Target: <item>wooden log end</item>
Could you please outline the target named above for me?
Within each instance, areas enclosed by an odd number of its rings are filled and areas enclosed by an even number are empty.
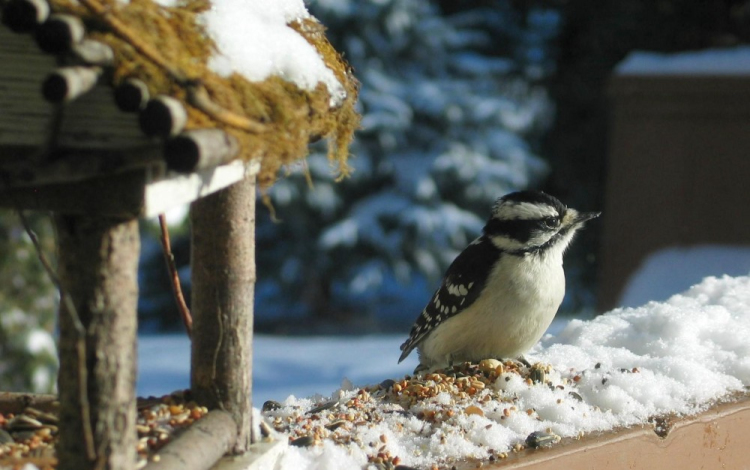
[[[71,51],[75,57],[81,62],[88,65],[108,66],[114,64],[114,53],[111,47],[101,42],[89,39],[84,39],[79,43],[73,44]]]
[[[156,136],[165,137],[174,136],[180,133],[187,122],[187,113],[184,107],[180,101],[174,98],[162,95],[148,101],[147,105],[139,115],[139,123],[142,130],[147,136]]]
[[[36,31],[35,38],[38,45],[42,51],[52,54],[57,54],[70,51],[74,45],[81,42],[85,35],[85,27],[82,21],[76,16],[60,14],[52,14]]]
[[[147,85],[142,81],[137,79],[125,79],[120,85],[115,88],[114,93],[115,102],[120,110],[126,112],[137,112],[144,109],[149,100],[150,96]]]
[[[6,3],[2,9],[2,23],[17,33],[27,33],[33,30],[39,25],[45,22],[49,16],[50,12],[49,4],[44,0],[11,0]]]
[[[96,68],[76,66],[74,67],[65,67],[58,69],[49,75],[42,84],[42,93],[45,99],[52,103],[58,103],[69,102],[89,91],[95,86],[98,80],[101,70]]]
[[[211,168],[230,161],[235,158],[239,151],[239,145],[235,138],[219,129],[201,129],[186,132],[167,142],[164,151],[167,168],[176,172],[189,173],[200,169]]]

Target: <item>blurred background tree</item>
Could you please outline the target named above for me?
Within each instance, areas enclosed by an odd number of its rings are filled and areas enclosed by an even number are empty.
[[[0,391],[24,391],[51,392],[54,388],[57,363],[55,343],[52,334],[55,323],[55,313],[58,299],[57,292],[39,260],[31,240],[20,223],[17,215],[10,211],[0,211],[0,361]],[[29,213],[27,217],[32,228],[39,238],[42,248],[48,256],[54,256],[54,240],[51,223],[46,215]]]

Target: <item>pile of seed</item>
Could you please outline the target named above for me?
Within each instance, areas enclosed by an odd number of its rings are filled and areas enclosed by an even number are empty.
[[[288,439],[290,445],[302,452],[321,450],[327,446],[342,448],[365,466],[379,470],[407,470],[409,465],[437,469],[498,460],[525,449],[555,445],[561,438],[550,427],[549,410],[529,408],[522,396],[542,391],[560,411],[580,413],[602,413],[600,409],[582,403],[579,386],[593,380],[605,387],[609,376],[618,371],[601,371],[599,363],[591,370],[557,370],[546,364],[529,364],[488,359],[476,364],[464,363],[448,370],[385,380],[379,384],[362,388],[344,387],[330,399],[319,401],[289,397],[285,404],[269,400],[262,406],[261,435],[278,439]],[[32,463],[41,470],[55,469],[54,445],[58,434],[56,414],[28,408],[19,414],[0,414],[0,470],[21,468],[25,463]],[[169,396],[138,400],[138,469],[159,458],[157,452],[183,429],[206,414],[208,410],[191,402],[189,392],[179,392]],[[471,448],[458,458],[441,456],[441,449],[456,442],[457,435]],[[499,447],[492,434],[517,436]],[[639,373],[638,368],[618,370],[621,374]]]
[[[471,434],[471,421],[465,416],[478,415],[489,419],[485,429],[495,426],[502,426],[504,420],[517,413],[524,413],[531,419],[542,421],[534,409],[521,409],[517,395],[504,391],[502,383],[520,379],[528,387],[548,387],[559,396],[558,404],[565,400],[580,401],[581,397],[575,390],[581,376],[575,369],[561,373],[544,364],[531,365],[510,361],[487,359],[478,364],[464,363],[449,370],[404,377],[399,380],[386,380],[379,384],[347,392],[341,391],[330,400],[318,403],[302,401],[290,401],[287,406],[271,400],[263,405],[262,412],[266,424],[287,436],[292,446],[308,447],[323,446],[327,440],[348,448],[349,453],[365,453],[368,464],[380,470],[406,467],[404,463],[414,462],[413,454],[405,459],[407,453],[421,452],[412,448],[407,452],[396,437],[405,432],[414,433],[425,437],[425,442],[436,437],[444,444],[446,435]],[[553,445],[561,439],[549,429],[533,431],[524,439],[520,439],[509,449],[494,449],[487,445],[476,459],[492,461],[507,458],[509,452],[518,452],[526,448]],[[438,460],[433,468],[450,468],[454,462]]]
[[[53,470],[57,463],[54,448],[58,434],[58,418],[56,414],[42,411],[30,407],[18,414],[0,414],[0,470],[21,468],[25,463],[30,463],[42,470]],[[136,425],[138,437],[137,447],[138,457],[137,469],[143,468],[149,460],[159,459],[156,452],[169,442],[180,431],[205,415],[209,410],[189,400],[188,392],[177,393],[159,398],[149,397],[138,402],[138,413]]]
[[[35,464],[41,470],[52,470],[57,462],[54,456],[54,444],[58,431],[58,420],[56,415],[40,411],[33,408],[26,408],[25,412],[15,415],[11,413],[7,414],[0,413],[0,468],[14,468],[27,462]]]

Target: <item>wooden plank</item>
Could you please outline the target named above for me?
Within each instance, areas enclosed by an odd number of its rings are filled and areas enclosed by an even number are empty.
[[[0,25],[0,63],[7,65],[0,67],[0,114],[3,118],[0,124],[0,148],[10,145],[41,145],[45,140],[49,123],[54,107],[41,97],[41,83],[46,74],[56,66],[56,57],[45,55],[40,52],[31,35],[27,34],[14,34],[7,28]],[[7,123],[19,118],[26,121],[22,129],[7,128]],[[4,158],[0,152],[0,162]]]
[[[258,173],[260,166],[259,161],[255,160],[250,162],[236,161],[220,166],[185,175],[170,174],[169,178],[151,183],[145,189],[143,217],[152,217],[164,212],[171,208],[190,203],[202,197],[206,196],[240,181],[246,178],[253,177]]]
[[[666,469],[697,470],[726,468],[731,469],[747,468],[748,457],[747,444],[750,434],[750,400],[744,398],[737,402],[718,405],[698,416],[675,420],[665,437],[658,436],[651,426],[631,428],[583,438],[579,440],[568,439],[548,449],[528,450],[513,454],[506,459],[490,464],[485,463],[482,468],[488,470],[557,470],[569,468],[579,470],[657,470]],[[478,468],[475,462],[456,467],[462,470]]]
[[[132,172],[67,184],[54,184],[35,187],[24,187],[9,189],[0,189],[0,207],[47,211],[71,214],[95,214],[113,217],[136,217],[142,214],[144,209],[143,189],[147,181],[145,171],[141,170]]]
[[[58,66],[56,57],[42,53],[30,34],[15,34],[5,27],[0,27],[0,63],[11,65],[0,68],[0,147],[19,145],[43,145],[49,137],[55,106],[45,101],[41,93],[43,80]],[[71,148],[118,149],[123,146],[145,145],[154,141],[145,136],[139,128],[137,116],[121,112],[115,104],[112,87],[102,84],[65,106],[57,140],[58,145]],[[23,126],[13,124],[21,121],[25,122]],[[0,152],[0,162],[4,158]]]
[[[162,178],[166,172],[160,145],[125,147],[105,152],[94,150],[82,150],[58,149],[50,154],[41,153],[39,148],[27,148],[27,158],[4,164],[2,169],[4,173],[5,183],[12,187],[38,187],[54,184],[65,184],[137,170],[145,171],[146,167],[150,169],[151,180]]]
[[[234,161],[228,164],[186,175],[164,174],[163,169],[153,166],[75,182],[37,185],[26,185],[9,189],[0,189],[0,207],[50,211],[74,214],[96,214],[114,217],[153,217],[172,208],[187,204],[227,187],[245,178],[255,176],[259,169],[259,162]],[[101,195],[101,197],[90,197],[91,193]]]
[[[116,148],[123,145],[130,146],[152,144],[156,141],[145,136],[139,128],[137,115],[121,112],[115,103],[113,90],[110,86],[99,85],[65,107],[65,117],[60,130],[59,145],[72,148],[96,148],[105,149]]]

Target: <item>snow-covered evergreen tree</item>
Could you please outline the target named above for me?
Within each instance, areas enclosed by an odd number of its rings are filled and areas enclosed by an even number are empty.
[[[268,194],[280,223],[271,223],[268,210],[261,206],[258,212],[258,254],[259,275],[257,316],[260,324],[275,312],[334,317],[352,314],[361,319],[374,312],[399,311],[402,324],[411,322],[450,261],[478,234],[495,199],[507,192],[539,184],[548,167],[533,151],[550,118],[551,106],[543,87],[535,84],[547,74],[550,62],[545,47],[557,28],[557,15],[544,10],[514,11],[510,1],[498,1],[487,7],[443,13],[435,3],[425,0],[317,0],[309,4],[310,11],[328,28],[327,35],[353,66],[362,84],[360,98],[362,126],[352,147],[351,176],[338,182],[322,152],[309,157],[306,168],[298,167],[274,185]],[[305,170],[309,172],[313,185],[306,182]],[[415,285],[404,287],[409,280],[421,281]]]

